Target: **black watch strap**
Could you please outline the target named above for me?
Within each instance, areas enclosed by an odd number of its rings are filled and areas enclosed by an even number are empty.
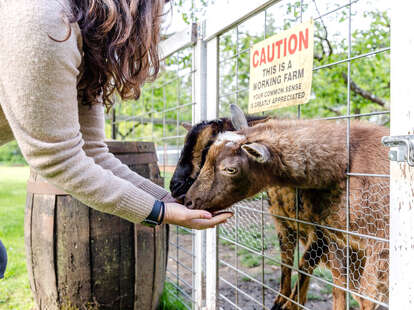
[[[153,227],[157,225],[160,225],[163,221],[165,213],[165,206],[163,201],[157,200],[154,203],[153,208],[151,212],[148,216],[142,223],[143,223],[149,226]]]

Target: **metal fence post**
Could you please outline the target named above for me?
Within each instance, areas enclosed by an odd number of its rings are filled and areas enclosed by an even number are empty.
[[[206,236],[206,310],[217,310],[218,274],[217,228],[215,228],[207,229]],[[207,50],[207,81],[206,85],[207,95],[207,102],[208,102],[206,114],[208,119],[213,119],[218,117],[218,42],[218,37],[205,43]]]
[[[111,134],[111,138],[114,140],[118,139],[117,138],[117,132],[116,115],[116,108],[114,107],[112,108],[111,123],[111,129],[112,127]]]
[[[206,119],[206,46],[203,40],[203,26],[199,25],[197,31],[197,42],[193,49],[193,81],[192,85],[193,91],[193,124]],[[205,257],[205,231],[195,231],[194,244],[194,260],[193,291],[193,297],[195,301],[195,310],[201,309],[204,305],[203,291],[205,274],[205,265],[204,261]]]
[[[405,309],[412,309],[414,302],[414,279],[412,275],[412,259],[414,255],[414,168],[405,163],[391,162],[390,201],[390,297],[390,310]],[[391,135],[414,135],[414,91],[410,77],[411,72],[414,68],[414,63],[412,59],[412,53],[414,49],[414,34],[408,30],[410,23],[413,24],[411,14],[407,9],[410,5],[409,0],[392,6],[391,51]]]

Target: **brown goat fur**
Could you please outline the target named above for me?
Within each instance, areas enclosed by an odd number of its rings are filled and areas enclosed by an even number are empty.
[[[389,239],[388,215],[389,211],[388,178],[351,176],[347,183],[347,168],[351,173],[388,174],[389,165],[385,149],[380,143],[382,136],[389,135],[386,128],[367,123],[355,121],[350,123],[349,158],[347,152],[347,130],[346,123],[322,121],[293,121],[271,120],[264,123],[237,132],[238,137],[221,137],[211,146],[199,176],[186,194],[186,204],[193,208],[201,208],[214,211],[226,208],[263,190],[267,190],[271,204],[270,210],[274,217],[281,250],[282,262],[288,266],[293,266],[293,254],[297,243],[296,236],[297,228],[300,242],[304,245],[304,253],[299,263],[300,270],[311,275],[315,267],[321,263],[325,264],[332,272],[334,285],[345,288],[349,274],[349,288],[356,293],[384,302],[388,300],[388,243],[376,238]],[[291,269],[282,264],[281,291],[272,309],[298,309],[290,300],[286,301],[286,296],[305,304],[309,281],[309,277],[301,273],[295,287],[291,290]],[[333,286],[334,310],[345,309],[345,291]],[[376,304],[355,295],[361,310],[375,309]],[[298,187],[299,206],[298,215],[300,221],[319,224],[312,225],[285,218],[296,218],[296,191]],[[349,203],[349,216],[347,222],[347,203]],[[363,237],[359,235],[367,235],[375,238]],[[349,191],[349,200],[347,196],[347,186]],[[352,233],[347,235],[346,228]],[[349,255],[349,267],[347,261]]]

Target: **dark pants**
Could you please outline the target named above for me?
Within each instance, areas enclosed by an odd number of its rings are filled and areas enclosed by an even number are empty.
[[[6,270],[7,262],[7,254],[6,249],[0,239],[0,278],[1,280],[4,276],[5,270]]]

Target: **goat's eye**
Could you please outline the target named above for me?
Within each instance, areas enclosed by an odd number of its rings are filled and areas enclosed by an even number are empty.
[[[225,167],[225,172],[227,172],[229,174],[236,174],[238,172],[237,168],[231,167],[227,167],[226,169]]]

